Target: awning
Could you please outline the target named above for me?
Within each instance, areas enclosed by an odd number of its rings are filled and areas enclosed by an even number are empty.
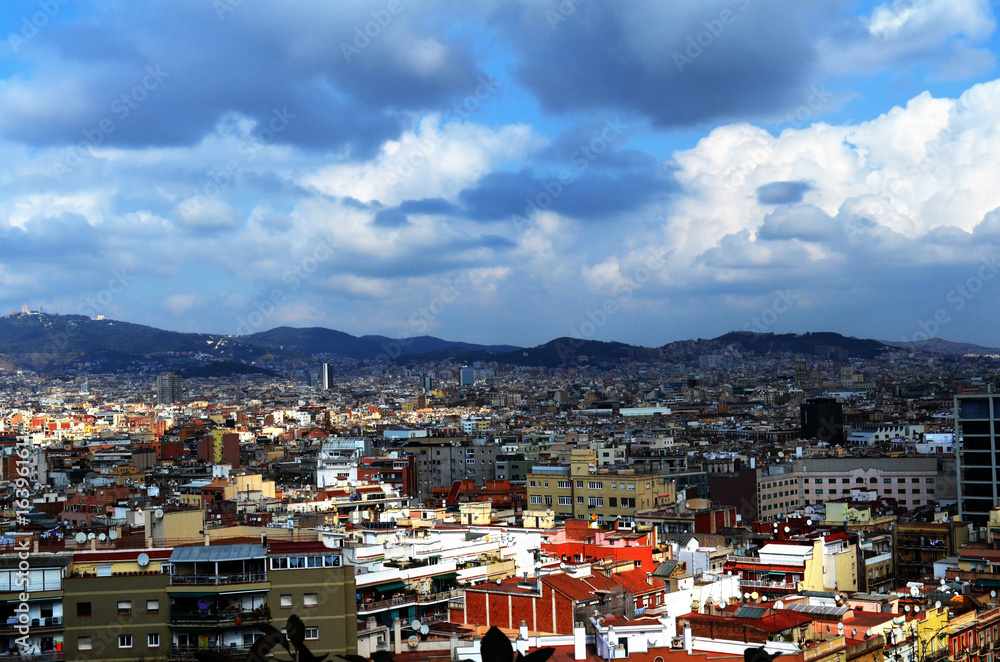
[[[438,575],[435,575],[431,578],[435,580],[449,581],[449,582],[457,580],[458,572],[449,572]]]
[[[373,585],[372,588],[381,592],[406,588],[406,584],[404,582],[397,580],[394,581],[386,582],[385,583]]]

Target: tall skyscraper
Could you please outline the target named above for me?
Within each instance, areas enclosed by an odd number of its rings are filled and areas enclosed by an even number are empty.
[[[475,369],[470,366],[462,366],[460,370],[460,386],[472,386],[475,382]]]
[[[843,445],[845,441],[844,430],[843,408],[841,403],[832,398],[815,398],[807,400],[800,408],[801,435],[803,439],[815,439],[835,445]]]
[[[334,365],[325,362],[322,366],[322,388],[327,391],[333,387],[335,375],[334,372]]]
[[[157,403],[163,405],[178,403],[182,401],[182,378],[178,375],[172,372],[168,372],[157,376]]]
[[[987,394],[959,395],[954,396],[955,416],[955,442],[957,477],[958,514],[960,520],[973,522],[981,525],[987,522],[990,510],[996,505],[1000,496],[1000,427],[1000,397]]]

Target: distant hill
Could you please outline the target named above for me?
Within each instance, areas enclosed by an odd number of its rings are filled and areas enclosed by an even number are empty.
[[[729,332],[711,341],[720,346],[735,346],[745,353],[762,355],[772,353],[787,353],[805,355],[822,354],[829,350],[835,351],[841,350],[850,358],[872,358],[887,352],[896,351],[893,347],[876,340],[854,338],[831,332],[823,332],[800,334],[781,334],[744,332]]]
[[[280,327],[244,336],[176,332],[125,322],[72,315],[16,313],[0,318],[0,370],[29,369],[42,372],[62,370],[74,366],[90,372],[110,372],[153,368],[177,370],[192,377],[243,374],[269,374],[255,362],[288,359],[319,361],[326,357],[342,357],[360,360],[395,360],[410,364],[427,361],[494,362],[510,365],[550,367],[611,364],[639,356],[654,356],[660,352],[687,360],[698,355],[724,352],[728,348],[736,348],[745,354],[782,354],[817,356],[841,354],[846,357],[869,358],[906,349],[955,355],[968,354],[1000,354],[1000,350],[936,339],[914,343],[896,343],[856,338],[828,332],[788,334],[732,332],[710,340],[678,341],[653,349],[625,344],[563,337],[533,347],[521,348],[510,345],[482,345],[427,336],[398,339],[377,335],[354,336],[340,331],[317,327],[305,328]]]
[[[883,341],[885,344],[901,348],[912,349],[917,349],[925,352],[948,355],[1000,355],[1000,348],[991,348],[969,343],[954,342],[938,338],[931,338],[927,340],[902,342]]]
[[[377,336],[357,337],[332,329],[281,327],[245,336],[173,332],[121,321],[91,318],[86,316],[31,313],[15,313],[0,318],[0,365],[10,369],[28,369],[43,372],[80,365],[93,372],[114,372],[129,369],[139,362],[159,362],[165,367],[207,376],[224,370],[226,374],[252,374],[260,370],[248,364],[265,357],[310,359],[325,356],[336,356],[365,360],[392,359],[402,356],[432,352],[508,352],[518,348],[508,345],[482,345],[444,340],[428,336],[399,339]]]

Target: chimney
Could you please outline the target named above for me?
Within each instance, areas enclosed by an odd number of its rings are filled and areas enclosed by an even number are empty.
[[[394,651],[398,656],[402,651],[401,626],[400,620],[398,617],[393,620],[394,638]]]
[[[684,648],[688,655],[691,655],[693,651],[693,638],[690,623],[685,623],[683,629],[683,638]]]
[[[574,651],[574,660],[585,660],[587,656],[586,645],[586,631],[583,623],[575,622],[573,631]]]

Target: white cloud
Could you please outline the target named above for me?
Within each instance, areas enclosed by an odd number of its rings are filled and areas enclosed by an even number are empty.
[[[530,126],[519,124],[493,129],[473,123],[450,122],[441,127],[441,116],[431,115],[423,119],[415,130],[405,132],[399,139],[385,143],[376,158],[367,162],[334,164],[302,177],[301,183],[329,195],[355,198],[365,202],[378,201],[386,205],[394,205],[408,199],[440,198],[453,199],[457,193],[503,162],[521,159],[545,144],[545,140],[533,132]]]

